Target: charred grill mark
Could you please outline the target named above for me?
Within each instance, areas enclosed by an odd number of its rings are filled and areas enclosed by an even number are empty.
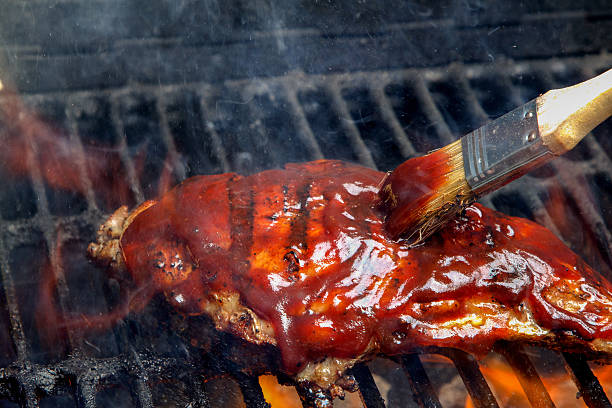
[[[244,179],[231,179],[228,184],[228,198],[230,210],[231,242],[230,252],[241,262],[248,263],[248,255],[251,250],[253,243],[254,207],[254,192],[251,185]]]
[[[287,277],[290,281],[295,282],[298,280],[297,274],[300,268],[299,261],[297,254],[292,249],[286,253],[283,259],[286,263],[286,270],[288,273]]]
[[[326,206],[320,219],[320,221],[325,229],[326,235],[328,235],[333,228],[329,228],[333,225],[333,219],[336,212],[336,208],[339,204],[335,197],[337,190],[336,186],[330,184],[324,188],[322,193],[326,202]]]
[[[308,177],[303,184],[296,191],[298,200],[300,204],[298,215],[293,220],[291,224],[291,233],[288,243],[290,247],[297,246],[307,250],[307,232],[309,217],[308,201],[310,197],[310,192],[312,184],[312,180]]]

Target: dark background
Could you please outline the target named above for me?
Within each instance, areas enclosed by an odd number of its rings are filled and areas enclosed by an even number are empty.
[[[513,59],[544,58],[598,53],[610,49],[612,28],[610,3],[606,0],[580,1],[481,1],[475,0],[433,1],[236,1],[107,1],[39,0],[24,2],[4,0],[0,17],[0,43],[5,51],[6,67],[22,92],[120,87],[132,83],[158,84],[203,81],[211,82],[257,76],[278,76],[295,69],[310,74],[438,66],[458,61],[490,63],[504,57]]]

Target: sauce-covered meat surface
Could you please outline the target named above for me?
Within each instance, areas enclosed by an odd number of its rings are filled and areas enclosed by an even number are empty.
[[[193,177],[183,182],[134,217],[120,239],[125,265],[138,285],[164,292],[171,303],[185,314],[202,314],[209,300],[208,293],[239,293],[240,303],[271,324],[286,372],[297,373],[306,363],[327,357],[356,358],[373,349],[389,355],[428,345],[457,347],[471,351],[486,351],[496,340],[526,339],[536,341],[557,329],[574,333],[586,340],[611,338],[611,286],[549,231],[531,221],[510,217],[475,204],[423,245],[412,249],[388,237],[374,205],[383,173],[338,161],[318,161],[309,163],[288,165],[283,170],[269,170],[246,177],[233,174]]]

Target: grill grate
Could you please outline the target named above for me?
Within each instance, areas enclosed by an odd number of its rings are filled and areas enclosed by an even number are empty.
[[[455,137],[548,88],[583,79],[612,64],[612,57],[602,56],[523,62],[503,61],[493,65],[456,65],[434,69],[417,69],[325,75],[294,74],[266,79],[227,81],[220,86],[203,83],[155,86],[139,85],[102,91],[60,92],[25,96],[26,102],[64,124],[70,141],[82,151],[92,146],[108,157],[117,158],[126,175],[131,203],[155,196],[162,171],[167,162],[176,182],[194,174],[234,170],[248,174],[291,161],[335,157],[358,161],[364,165],[386,171],[405,159],[452,141]],[[103,389],[129,384],[124,390],[134,407],[154,407],[155,382],[179,372],[188,373],[186,392],[192,406],[215,406],[201,379],[209,378],[201,372],[208,362],[189,354],[176,356],[164,351],[177,340],[168,335],[149,347],[130,336],[146,327],[147,316],[131,318],[103,339],[87,338],[81,343],[68,332],[65,346],[59,355],[48,354],[34,332],[33,317],[22,293],[36,288],[35,274],[41,265],[26,267],[26,261],[35,255],[48,259],[59,278],[58,297],[62,310],[70,310],[70,302],[78,292],[68,274],[73,268],[54,254],[58,244],[63,247],[89,240],[104,215],[121,203],[98,196],[82,159],[75,164],[85,190],[83,195],[55,191],[44,182],[38,163],[30,163],[31,180],[2,197],[0,228],[0,265],[3,301],[9,314],[4,319],[6,349],[0,374],[0,398],[29,408],[43,405],[39,398],[64,398],[62,404],[87,407],[104,406]],[[611,278],[612,242],[610,228],[612,220],[596,206],[610,201],[605,188],[598,189],[592,201],[582,180],[608,186],[612,168],[605,132],[588,136],[575,156],[560,159],[534,176],[519,180],[482,201],[510,214],[532,217],[561,236],[593,266]],[[433,351],[451,359],[476,407],[499,406],[473,357],[457,350],[440,349]],[[611,404],[586,361],[577,355],[563,354],[569,371],[588,407],[607,407]],[[520,349],[502,351],[512,367],[529,376],[524,390],[534,407],[554,406],[527,355]],[[442,406],[417,354],[400,357],[418,405],[430,407]],[[554,187],[560,182],[579,225],[594,234],[576,241],[547,205]],[[248,407],[267,406],[256,377],[237,372],[224,360],[214,360],[210,372],[232,374]],[[367,408],[385,406],[368,366],[362,364],[352,370]],[[110,286],[102,296],[102,304],[91,306],[107,310],[117,295]],[[588,239],[598,251],[586,253],[580,244]],[[495,84],[495,95],[488,94],[491,82]],[[139,178],[139,166],[146,169]],[[59,242],[56,230],[63,230]]]
[[[511,344],[503,344],[496,350],[505,357],[515,372],[529,400],[533,407],[538,408],[551,407],[555,406],[550,396],[538,374],[535,368],[522,348]]]

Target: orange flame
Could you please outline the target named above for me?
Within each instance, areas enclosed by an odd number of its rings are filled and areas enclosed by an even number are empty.
[[[259,382],[267,402],[270,403],[272,408],[279,408],[283,407],[290,408],[301,408],[302,406],[300,399],[294,387],[284,386],[279,384],[276,377],[272,375],[259,376]]]
[[[298,395],[294,387],[290,386],[284,386],[279,384],[276,377],[272,375],[259,376],[259,382],[265,398],[267,402],[271,404],[271,408],[301,408],[302,404]],[[361,400],[357,393],[353,393],[347,392],[344,401],[339,402],[337,398],[334,402],[334,406],[339,406],[343,408],[360,408],[364,406]]]
[[[528,400],[517,378],[509,365],[505,364],[500,358],[488,358],[480,368],[491,388],[497,400],[501,406],[526,407],[530,407]],[[466,408],[473,408],[474,404],[468,395],[465,405]]]
[[[493,393],[500,406],[510,406],[515,408],[532,407],[520,383],[511,367],[499,357],[490,357],[483,362],[480,368],[490,386]],[[544,375],[539,373],[543,382],[557,408],[586,407],[583,399],[579,397],[578,390],[566,371]],[[259,381],[263,391],[265,399],[270,403],[272,408],[286,407],[291,408],[298,408],[302,406],[294,387],[280,385],[274,375],[259,376]],[[612,389],[612,365],[605,366],[593,366],[592,370],[606,391]],[[361,403],[357,393],[348,393],[342,407],[362,407]],[[434,355],[422,355],[426,361],[432,360],[437,363],[448,362],[447,358]],[[464,408],[475,408],[474,404],[468,395],[464,404]]]
[[[482,372],[501,406],[510,406],[519,408],[532,406],[529,402],[512,368],[499,358],[487,358],[481,368]],[[560,408],[586,407],[583,398],[579,398],[578,389],[566,371],[545,375],[540,374],[543,383],[555,405]],[[594,372],[604,389],[612,389],[612,366],[593,367]],[[465,402],[465,408],[475,408],[473,403],[468,395]]]

